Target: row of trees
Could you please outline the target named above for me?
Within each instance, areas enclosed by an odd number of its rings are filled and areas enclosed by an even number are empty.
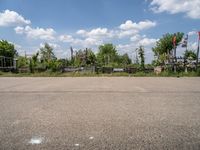
[[[132,64],[132,62],[130,58],[127,53],[126,53],[122,55],[118,54],[116,47],[112,44],[106,44],[99,46],[99,49],[96,55],[92,50],[87,48],[83,50],[81,49],[75,52],[75,54],[70,58],[63,59],[59,59],[55,56],[53,48],[47,43],[45,43],[43,47],[41,47],[39,51],[31,56],[19,56],[12,43],[8,43],[10,42],[4,40],[0,40],[0,56],[4,56],[13,58],[17,58],[18,62],[18,67],[21,68],[25,68],[29,67],[32,73],[36,70],[50,70],[54,71],[58,70],[63,67],[69,67],[67,66],[76,67],[96,66],[103,67],[101,66],[118,67],[125,67],[128,65]]]
[[[126,67],[132,65],[132,62],[130,58],[127,53],[122,55],[118,54],[116,47],[112,44],[108,44],[100,45],[97,54],[94,53],[92,49],[81,49],[72,54],[71,58],[59,59],[55,56],[53,48],[47,43],[44,44],[37,53],[32,55],[31,57],[23,56],[19,56],[17,52],[14,47],[14,45],[5,40],[0,40],[0,56],[4,56],[14,58],[18,58],[18,67],[22,68],[23,67],[29,67],[32,72],[35,70],[50,70],[55,71],[60,69],[60,68],[69,66],[76,67],[97,66],[101,67],[105,66],[110,67]],[[178,32],[174,34],[166,34],[156,43],[155,47],[152,48],[155,58],[152,63],[152,65],[157,66],[162,66],[168,64],[172,62],[174,58],[173,53],[174,48],[180,46],[182,40],[184,36],[184,33]],[[143,46],[139,46],[136,50],[138,58],[136,60],[135,66],[137,66],[141,69],[145,69],[145,51]],[[192,50],[186,50],[182,57],[186,60],[195,60],[197,57],[196,52]],[[176,36],[176,41],[175,46],[172,40],[175,34]]]

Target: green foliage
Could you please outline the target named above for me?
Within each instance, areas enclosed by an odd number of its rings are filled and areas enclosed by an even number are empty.
[[[96,56],[92,50],[91,49],[87,49],[87,53],[86,57],[87,55],[86,60],[86,64],[89,65],[94,65],[95,64],[97,60]]]
[[[29,62],[28,58],[27,58],[23,56],[20,56],[19,55],[18,60],[17,64],[18,68],[28,67],[29,66]]]
[[[51,60],[49,63],[49,69],[53,72],[60,71],[62,64],[62,62],[57,60]]]
[[[116,60],[118,56],[117,51],[114,45],[112,44],[105,44],[100,46],[99,47],[99,52],[97,54],[97,60],[99,64],[99,65],[103,66],[108,65],[111,63],[117,62],[116,61]]]
[[[41,61],[49,63],[47,62],[50,62],[51,60],[55,60],[56,58],[54,53],[53,52],[53,48],[47,43],[45,43],[44,47],[40,48],[41,60]]]
[[[192,60],[196,60],[197,56],[198,55],[194,52],[196,51],[190,50],[186,50],[184,54],[184,58],[187,59]]]
[[[40,48],[41,60],[42,63],[44,63],[47,69],[51,69],[52,66],[55,66],[51,64],[57,59],[55,56],[54,51],[53,53],[53,48],[47,43],[45,43],[44,47]]]
[[[118,56],[117,63],[118,66],[125,67],[131,64],[132,62],[127,53],[126,53],[122,55],[120,55]]]
[[[94,53],[91,49],[87,49],[87,47],[85,50],[81,50],[77,51],[73,62],[74,66],[78,67],[83,66],[90,66],[95,64],[96,62],[96,57]]]
[[[173,40],[174,34],[170,34],[168,33],[164,35],[160,40],[156,42],[156,45],[153,49],[152,47],[152,52],[153,50],[154,54],[160,62],[160,63],[164,63],[164,60],[162,59],[169,59],[169,57],[171,54],[174,46],[173,45]],[[180,43],[183,37],[184,33],[178,32],[176,34],[176,45],[177,47]]]
[[[130,64],[131,64],[131,59],[129,57],[127,53],[123,55],[120,55],[118,54],[116,49],[114,45],[112,44],[104,44],[99,47],[99,52],[97,54],[97,61],[99,66],[114,67],[125,67]]]
[[[17,51],[15,50],[14,45],[5,40],[0,40],[0,56],[11,57],[13,58],[16,54],[17,56]]]
[[[139,46],[139,48],[137,48],[138,53],[140,61],[140,68],[143,69],[145,68],[145,59],[144,54],[145,56],[144,51],[144,47],[143,46]]]

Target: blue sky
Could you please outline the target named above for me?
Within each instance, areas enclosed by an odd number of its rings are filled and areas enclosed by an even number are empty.
[[[100,44],[108,43],[111,42],[115,44],[119,53],[128,53],[134,60],[134,51],[137,46],[144,45],[145,49],[146,59],[149,64],[153,58],[153,54],[151,50],[157,40],[165,33],[184,32],[185,34],[189,34],[189,47],[195,49],[197,45],[197,37],[196,33],[200,28],[200,0],[114,0],[0,0],[0,39],[5,39],[15,44],[18,51],[23,55],[25,50],[29,54],[33,54],[46,42],[50,43],[54,48],[56,55],[63,58],[69,56],[70,52],[69,47],[73,46],[74,49],[87,48],[85,47],[91,48],[96,52]],[[178,48],[178,54],[181,55],[183,53],[184,49]]]

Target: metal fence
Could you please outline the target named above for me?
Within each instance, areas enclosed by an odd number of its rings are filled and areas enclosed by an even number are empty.
[[[8,69],[15,69],[16,67],[16,60],[14,58],[10,57],[0,56],[0,68],[1,70]]]

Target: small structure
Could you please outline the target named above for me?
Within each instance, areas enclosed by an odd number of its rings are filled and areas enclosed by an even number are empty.
[[[0,70],[5,71],[10,71],[18,69],[17,68],[17,59],[10,57],[0,56]]]
[[[154,68],[154,73],[158,74],[157,75],[161,73],[163,71],[163,67],[162,66],[158,66]]]

